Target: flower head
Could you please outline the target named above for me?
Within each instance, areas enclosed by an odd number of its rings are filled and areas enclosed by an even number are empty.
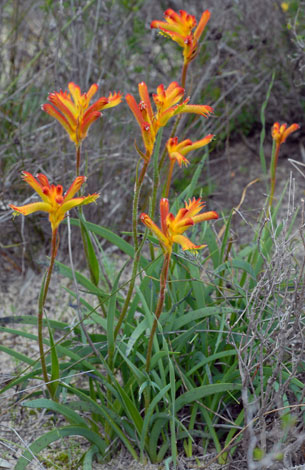
[[[74,207],[88,204],[95,201],[100,195],[96,193],[91,195],[73,198],[74,196],[79,190],[86,179],[84,176],[78,176],[64,195],[63,192],[63,187],[60,185],[55,186],[54,184],[50,185],[47,177],[43,174],[38,174],[36,178],[31,174],[23,170],[22,175],[23,179],[38,193],[42,201],[32,203],[22,206],[9,205],[14,211],[14,215],[20,215],[18,214],[28,215],[37,211],[41,211],[49,213],[49,219],[53,232],[56,230],[62,220],[64,219],[66,212]]]
[[[167,9],[164,14],[165,21],[152,21],[151,28],[159,28],[163,34],[169,37],[176,42],[183,48],[184,64],[187,64],[196,57],[198,50],[198,43],[201,36],[210,17],[210,13],[207,9],[203,12],[197,27],[193,33],[193,30],[197,24],[195,17],[182,10],[178,13],[171,9]]]
[[[202,115],[206,117],[213,112],[213,108],[206,105],[188,105],[189,98],[182,101],[184,90],[177,82],[173,82],[165,89],[163,83],[157,87],[157,93],[153,93],[153,100],[157,111],[153,110],[146,83],[142,81],[138,86],[140,99],[139,105],[131,94],[126,94],[126,101],[134,115],[141,129],[142,137],[146,152],[140,155],[148,162],[153,152],[154,145],[158,130],[166,125],[173,116],[184,113],[193,113]]]
[[[189,202],[185,202],[185,207],[179,210],[176,216],[169,212],[169,203],[168,199],[164,198],[160,200],[160,208],[161,228],[158,227],[147,214],[142,213],[140,217],[141,221],[156,235],[161,245],[165,252],[171,253],[173,244],[176,243],[180,244],[183,250],[199,250],[207,245],[195,245],[186,237],[182,235],[189,227],[206,220],[217,219],[218,215],[215,211],[211,211],[199,214],[205,205],[200,198],[196,200],[195,198],[189,200]]]
[[[119,92],[110,93],[108,97],[101,97],[90,106],[89,105],[92,98],[99,88],[97,84],[92,84],[87,93],[81,94],[81,88],[73,82],[69,82],[68,87],[69,91],[62,91],[50,93],[48,96],[49,103],[42,105],[42,109],[57,120],[62,125],[69,135],[70,139],[75,143],[76,147],[79,147],[82,141],[86,138],[90,125],[102,115],[101,110],[116,106],[122,101],[122,94]]]
[[[178,144],[178,137],[171,138],[167,141],[166,146],[170,160],[173,161],[177,161],[180,167],[184,164],[186,166],[190,163],[184,156],[191,151],[200,148],[210,143],[214,136],[213,134],[210,134],[205,137],[199,141],[193,142],[189,139],[184,140]]]
[[[291,125],[287,128],[287,124],[281,124],[277,122],[275,122],[272,128],[272,136],[274,141],[279,145],[280,145],[285,142],[287,137],[292,133],[299,129],[300,127],[299,125],[295,123]]]

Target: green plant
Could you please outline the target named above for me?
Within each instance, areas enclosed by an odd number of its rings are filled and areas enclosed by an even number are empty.
[[[14,468],[23,470],[39,452],[52,443],[65,437],[82,436],[91,444],[80,460],[84,469],[93,468],[94,457],[111,458],[122,444],[135,459],[171,463],[175,469],[182,448],[188,457],[193,457],[198,442],[206,452],[213,444],[220,464],[226,464],[245,433],[254,451],[248,459],[276,458],[281,451],[267,446],[267,417],[274,416],[285,422],[282,411],[295,407],[300,411],[303,405],[302,352],[296,353],[290,343],[304,337],[300,298],[304,300],[304,262],[298,271],[290,247],[295,241],[295,212],[282,221],[277,217],[285,192],[276,206],[269,208],[268,218],[262,217],[254,229],[251,243],[244,247],[235,247],[231,235],[231,223],[241,204],[223,219],[218,234],[209,220],[219,218],[215,211],[202,212],[202,199],[193,197],[208,153],[198,163],[187,184],[170,205],[173,163],[185,161],[185,154],[210,142],[212,133],[194,143],[186,138],[179,145],[177,135],[182,115],[193,114],[207,118],[212,112],[211,106],[191,104],[184,96],[189,64],[198,53],[198,43],[210,13],[204,12],[196,29],[195,18],[183,11],[177,13],[170,9],[165,14],[166,22],[156,21],[152,24],[183,47],[182,87],[176,82],[159,85],[151,100],[146,82],[138,83],[140,103],[129,92],[126,101],[140,128],[142,143],[134,143],[139,159],[137,164],[131,217],[131,243],[100,224],[87,221],[80,209],[77,218],[63,217],[69,209],[97,200],[97,194],[72,198],[86,178],[79,176],[82,158],[82,143],[91,124],[100,117],[100,109],[118,104],[122,98],[120,93],[101,98],[89,107],[89,102],[98,86],[94,84],[82,95],[79,86],[70,81],[69,92],[55,92],[49,95],[52,105],[44,105],[44,110],[59,121],[75,145],[76,154],[75,181],[64,196],[61,186],[50,185],[46,176],[39,174],[37,181],[29,172],[24,172],[25,178],[43,201],[21,206],[12,205],[14,210],[27,215],[40,209],[49,213],[52,231],[50,266],[42,283],[39,302],[37,335],[15,328],[1,327],[1,331],[39,342],[40,362],[0,344],[0,349],[26,365],[25,369],[1,389],[2,394],[20,384],[24,387],[34,378],[47,387],[44,397],[39,387],[23,398],[23,406],[33,409],[44,409],[64,418],[68,422],[41,435],[25,450]],[[77,320],[74,324],[45,317],[45,306],[54,266],[65,277],[73,280],[74,287],[68,291],[77,302]],[[80,231],[89,274],[78,272],[73,263],[71,229]],[[59,222],[67,223],[70,267],[56,260]],[[152,166],[149,214],[141,214],[140,219],[151,232],[139,230],[139,204],[144,183]],[[112,271],[102,249],[102,240],[106,240],[124,255],[123,267]],[[301,411],[282,429],[281,446],[289,441],[296,425],[302,426]],[[194,233],[198,241],[196,245],[182,234],[200,222],[201,230]],[[160,202],[161,227],[153,222],[163,187],[166,195]],[[35,325],[37,320],[31,316],[18,316],[19,325]],[[165,144],[162,131],[172,119],[173,125]],[[272,175],[271,199],[274,191],[275,169]],[[305,239],[300,229],[299,245]],[[43,328],[48,328],[48,337],[43,337]],[[126,280],[126,265],[131,267]],[[261,149],[265,138],[262,130]],[[265,104],[271,92],[270,84]],[[262,110],[263,127],[265,105]],[[297,317],[292,327],[294,312]]]

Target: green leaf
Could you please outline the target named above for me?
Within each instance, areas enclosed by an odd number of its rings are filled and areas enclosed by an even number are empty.
[[[37,317],[32,315],[19,315],[15,316],[4,317],[0,318],[0,325],[4,323],[5,324],[14,323],[12,324],[31,325],[37,325]],[[55,320],[47,319],[43,319],[43,326],[48,326],[49,324],[52,329],[62,330],[66,331],[71,328],[71,325],[66,323]],[[80,329],[76,327],[72,327],[76,334],[80,334]],[[19,329],[14,331],[18,332],[13,334],[18,334]],[[1,328],[0,326],[0,331],[2,331]]]
[[[69,407],[66,405],[61,404],[48,399],[41,398],[35,400],[25,401],[21,403],[22,406],[30,408],[39,408],[51,410],[62,415],[73,425],[88,427],[87,422]]]
[[[18,361],[24,362],[25,363],[29,365],[34,365],[36,361],[33,360],[21,353],[5,346],[0,345],[0,351],[4,352],[13,357]],[[17,330],[16,330],[17,332],[19,331]],[[2,330],[1,328],[0,331]]]
[[[148,327],[148,323],[147,318],[144,318],[133,330],[130,336],[129,337],[126,350],[126,355],[127,357],[135,346],[136,343],[140,337],[146,330]]]
[[[262,105],[261,110],[260,116],[261,118],[262,128],[260,136],[260,145],[259,152],[261,164],[262,171],[265,176],[267,175],[266,161],[264,151],[264,142],[266,133],[265,128],[265,112],[270,96],[274,81],[275,77],[275,71],[273,71],[271,81],[268,88],[265,100]],[[268,182],[266,180],[266,188],[267,186]]]
[[[166,393],[167,393],[171,386],[171,384],[168,384],[154,397],[149,406],[146,414],[144,419],[141,438],[140,445],[141,453],[142,453],[145,447],[145,443],[146,439],[149,429],[149,427],[154,410],[157,405],[161,400]],[[157,412],[154,416],[155,420],[159,417]]]
[[[96,445],[101,455],[104,455],[107,447],[106,443],[101,437],[101,436],[87,428],[76,426],[68,426],[59,428],[52,431],[48,432],[37,439],[29,447],[18,460],[14,470],[24,470],[33,459],[37,455],[50,444],[62,438],[77,435],[85,437],[89,442]]]
[[[117,381],[115,387],[119,393],[120,399],[123,405],[124,409],[129,417],[132,423],[136,428],[139,436],[141,436],[143,425],[143,420],[137,408],[124,390]]]
[[[217,306],[215,307],[206,307],[198,309],[191,311],[177,319],[174,323],[173,327],[175,330],[179,330],[189,324],[191,324],[197,320],[204,319],[204,318],[216,315],[223,315],[223,314],[227,315],[237,310],[232,307],[227,307]]]
[[[79,211],[80,222],[80,226],[83,237],[83,242],[86,243],[85,251],[87,256],[87,260],[89,267],[90,272],[93,283],[97,286],[99,282],[99,265],[95,252],[92,242],[91,243],[90,235],[87,229],[83,215]]]
[[[216,240],[216,236],[212,229],[210,225],[207,225],[206,228],[204,239],[205,243],[208,245],[210,256],[212,259],[214,268],[218,268],[220,261],[220,254],[218,249],[218,245]]]
[[[116,278],[112,288],[107,314],[107,337],[109,356],[113,358],[115,348],[114,331],[114,326],[116,310],[116,294],[118,290],[119,281],[122,273],[124,270],[128,261],[122,265],[123,266],[119,272],[118,276]]]
[[[97,403],[84,393],[76,388],[63,383],[62,385],[67,388],[67,390],[74,395],[78,396],[84,401],[88,402],[91,406],[91,410],[95,413],[101,415],[104,419],[110,426],[118,437],[123,443],[126,447],[134,459],[139,459],[136,452],[131,441],[130,441],[128,437],[121,428],[114,420],[109,412],[108,408],[102,405]]]
[[[256,281],[256,274],[254,270],[251,265],[246,261],[242,259],[236,258],[232,259],[234,260],[227,261],[219,266],[215,269],[215,273],[217,274],[227,269],[229,270],[234,269],[240,269],[248,273],[252,278],[252,279]]]
[[[88,230],[96,234],[109,241],[114,245],[121,249],[121,250],[132,258],[134,258],[134,254],[135,255],[133,246],[128,243],[120,237],[108,229],[102,226],[91,223],[86,221],[85,224]],[[141,256],[140,259],[140,264],[143,269],[149,264],[145,258]],[[76,219],[70,218],[71,224],[80,227],[80,222]]]
[[[57,353],[56,346],[54,342],[53,333],[52,335],[52,330],[49,326],[48,328],[50,341],[51,353],[51,383],[49,384],[51,391],[52,397],[54,397],[59,384],[58,380],[60,377],[59,363]]]
[[[83,461],[83,470],[92,470],[92,462],[94,455],[98,452],[98,448],[94,445],[85,453]]]
[[[182,202],[183,201],[193,197],[196,188],[200,175],[202,175],[202,170],[206,160],[209,154],[208,149],[206,147],[204,155],[200,162],[196,165],[196,169],[193,175],[192,179],[190,183],[185,189],[177,198],[175,201],[174,205],[175,209],[179,208]]]
[[[82,286],[90,293],[102,298],[106,300],[108,298],[108,294],[106,294],[103,290],[99,288],[92,282],[86,277],[80,273],[76,271],[75,272],[75,276],[78,283]],[[59,269],[59,271],[61,274],[69,279],[73,280],[73,274],[71,268],[56,260],[55,261],[56,265]]]
[[[241,386],[240,384],[228,383],[221,383],[217,384],[212,384],[204,385],[186,392],[182,395],[178,397],[176,401],[176,405],[175,409],[177,414],[181,408],[186,405],[195,402],[195,401],[207,396],[213,395],[217,393],[224,393],[229,391],[240,390]]]

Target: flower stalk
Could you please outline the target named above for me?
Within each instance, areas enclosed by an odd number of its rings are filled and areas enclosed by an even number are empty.
[[[275,122],[273,126],[271,131],[273,140],[273,144],[271,161],[270,170],[270,178],[271,186],[269,200],[268,205],[270,209],[272,207],[275,189],[276,179],[276,172],[279,154],[280,148],[290,134],[298,130],[300,126],[295,123],[291,125],[287,128],[287,124],[280,124],[279,122]]]
[[[44,278],[42,285],[41,295],[39,299],[38,318],[38,340],[40,356],[40,359],[44,381],[46,385],[50,395],[53,400],[55,399],[54,393],[54,389],[50,383],[48,375],[44,352],[43,341],[43,313],[44,307],[46,300],[48,291],[53,269],[58,247],[59,241],[57,239],[57,235],[58,229],[56,229],[52,232],[51,249],[51,253],[50,264],[48,269],[46,278]]]
[[[162,269],[160,277],[160,291],[158,301],[154,315],[154,320],[150,335],[147,349],[146,362],[146,372],[149,373],[151,360],[152,352],[153,341],[157,327],[160,316],[161,315],[165,297],[166,286],[171,256],[171,252],[167,252],[164,256],[164,260]]]

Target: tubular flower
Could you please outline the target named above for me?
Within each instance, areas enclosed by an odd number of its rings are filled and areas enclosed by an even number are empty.
[[[126,94],[126,101],[135,117],[141,129],[142,137],[146,152],[140,155],[148,162],[152,154],[157,133],[160,128],[165,126],[171,117],[183,113],[193,113],[202,115],[207,118],[213,111],[212,107],[205,105],[188,105],[189,97],[181,103],[184,93],[184,89],[176,82],[172,82],[166,90],[163,84],[159,85],[157,89],[157,93],[153,93],[153,99],[156,109],[154,113],[152,106],[147,87],[146,82],[141,82],[138,87],[141,100],[138,105],[135,99],[131,94]]]
[[[122,101],[122,94],[119,92],[110,93],[108,97],[101,97],[90,106],[89,105],[92,98],[98,90],[98,84],[92,84],[87,93],[81,94],[81,88],[73,82],[69,82],[68,87],[69,91],[62,91],[50,93],[48,96],[49,103],[42,105],[42,109],[57,120],[62,125],[69,135],[70,139],[74,142],[77,148],[86,137],[90,126],[96,120],[102,115],[101,110],[116,106]]]
[[[210,143],[214,136],[213,134],[210,134],[205,137],[199,141],[193,142],[189,139],[187,139],[179,143],[177,137],[171,138],[167,141],[166,146],[170,160],[173,161],[177,161],[180,167],[184,164],[186,166],[190,163],[184,156],[191,151],[202,147]]]
[[[287,124],[283,124],[281,125],[277,122],[275,122],[272,128],[272,135],[273,139],[276,143],[276,144],[280,145],[285,142],[287,137],[292,133],[299,129],[300,127],[299,125],[295,123],[291,125],[287,128]]]
[[[35,190],[40,197],[42,201],[28,204],[20,207],[12,205],[9,206],[14,210],[14,215],[20,215],[18,214],[28,215],[37,211],[41,211],[49,213],[49,219],[52,229],[52,233],[56,230],[62,220],[64,219],[66,212],[74,207],[88,204],[96,201],[100,194],[95,193],[91,195],[73,198],[74,196],[79,190],[86,179],[84,176],[78,176],[74,181],[66,193],[63,196],[63,187],[60,185],[55,186],[54,184],[50,185],[47,177],[43,174],[38,174],[36,179],[33,175],[25,171],[22,174],[23,179]]]
[[[160,208],[161,228],[158,227],[147,214],[142,213],[140,217],[141,221],[156,235],[161,245],[165,252],[171,253],[173,244],[176,243],[180,244],[183,250],[199,250],[207,245],[195,245],[186,237],[182,235],[189,227],[206,220],[217,219],[219,215],[214,211],[200,213],[204,205],[200,198],[196,200],[195,198],[189,200],[189,202],[185,202],[185,207],[179,210],[176,216],[169,212],[169,203],[168,199],[164,198],[160,200]]]
[[[151,28],[158,28],[166,36],[170,37],[173,41],[177,42],[179,46],[183,48],[184,64],[187,64],[195,58],[198,52],[198,43],[201,36],[210,17],[210,13],[207,9],[203,12],[198,25],[194,32],[193,31],[197,24],[195,17],[182,10],[178,13],[171,9],[167,9],[164,14],[165,21],[152,21]]]

